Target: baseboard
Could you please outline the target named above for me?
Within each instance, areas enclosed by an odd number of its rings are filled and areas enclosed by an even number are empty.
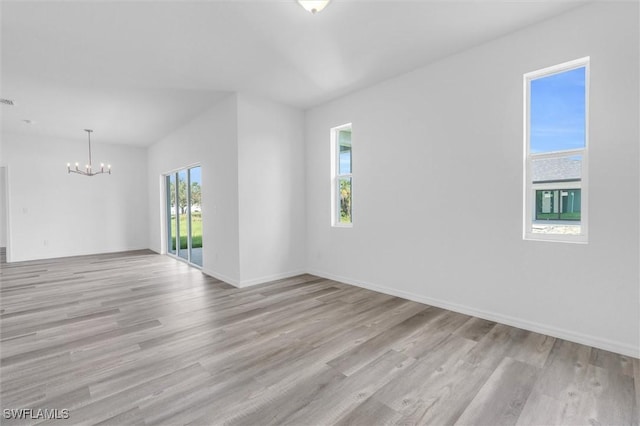
[[[487,311],[419,295],[413,293],[352,279],[317,270],[311,270],[307,273],[314,275],[398,297],[468,315],[496,322],[577,343],[586,345],[640,359],[640,348],[623,343],[580,333],[535,322],[524,320],[494,312]]]
[[[238,280],[210,270],[203,268],[202,272],[206,274],[238,288],[244,288],[269,282],[281,279],[289,278],[306,273],[306,270],[298,270],[264,276],[247,280]]]
[[[306,270],[297,270],[275,274],[260,277],[247,280],[243,280],[241,279],[240,283],[239,288],[243,288],[261,284],[277,280],[289,278],[306,273]]]
[[[202,268],[201,271],[205,274],[219,280],[236,287],[240,288],[241,287],[239,281],[233,278],[227,276],[223,274],[211,270],[206,268]]]
[[[7,250],[6,257],[7,255],[7,263],[13,263],[37,261],[59,259],[78,257],[108,254],[132,252],[148,250],[154,251],[146,247],[131,247],[129,248],[120,248],[96,251],[94,252],[65,252],[52,255],[47,255],[43,257],[24,257],[16,259],[9,253],[12,249]]]

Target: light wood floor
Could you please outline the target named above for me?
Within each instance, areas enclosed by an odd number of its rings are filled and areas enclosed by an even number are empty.
[[[290,424],[433,424],[521,424],[544,425],[559,424],[614,425],[638,424],[640,365],[635,359],[308,275],[243,289],[234,288],[170,258],[145,251],[1,265],[1,408],[69,409],[70,420],[58,420],[62,424],[234,424],[245,425]],[[14,421],[2,420],[3,425],[37,423],[42,420]]]

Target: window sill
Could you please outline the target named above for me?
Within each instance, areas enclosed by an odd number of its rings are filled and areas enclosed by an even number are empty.
[[[522,240],[529,241],[533,241],[554,242],[576,244],[588,244],[588,240],[586,235],[574,235],[552,234],[530,233],[525,233]]]
[[[332,228],[352,228],[353,226],[353,224],[351,223],[349,224],[332,224]]]

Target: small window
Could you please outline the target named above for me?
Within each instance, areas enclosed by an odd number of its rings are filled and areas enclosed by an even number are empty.
[[[530,239],[575,242],[587,242],[587,166],[589,57],[524,75],[525,97],[525,126],[524,239]]]
[[[332,173],[332,226],[352,226],[353,221],[352,212],[352,190],[353,184],[352,161],[352,131],[351,124],[347,124],[342,126],[334,128],[331,133]]]

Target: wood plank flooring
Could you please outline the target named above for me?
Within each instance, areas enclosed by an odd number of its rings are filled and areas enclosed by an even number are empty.
[[[2,424],[36,424],[40,423],[120,425],[174,424],[285,425],[467,424],[486,425],[638,425],[640,362],[631,358],[309,275],[305,275],[239,290],[170,258],[142,251],[0,265],[1,325],[0,365]],[[25,419],[6,419],[9,409],[33,409]],[[39,409],[47,409],[61,417],[63,408],[70,418],[46,421]]]

